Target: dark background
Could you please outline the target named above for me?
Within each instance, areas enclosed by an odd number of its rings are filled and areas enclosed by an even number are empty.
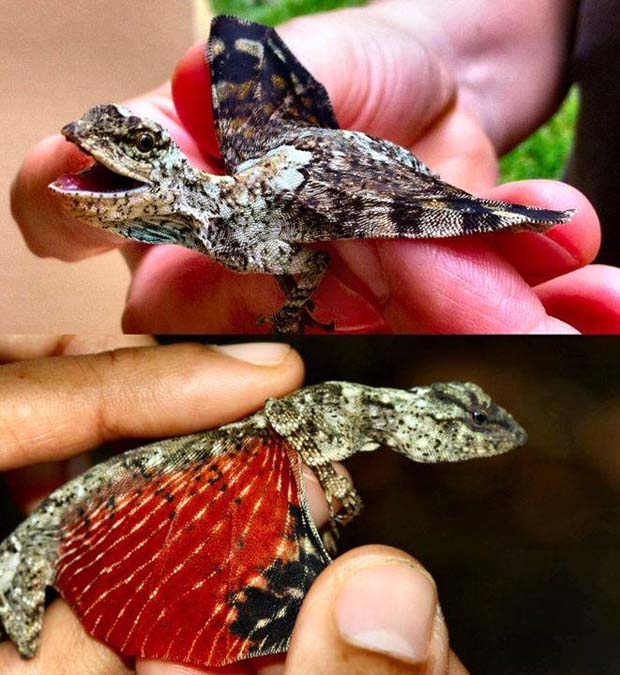
[[[436,381],[470,380],[482,386],[526,428],[531,438],[527,446],[506,455],[458,464],[422,465],[385,450],[356,456],[346,463],[367,506],[359,519],[343,531],[342,549],[366,543],[384,543],[410,551],[428,568],[436,580],[454,648],[473,675],[616,675],[620,668],[620,339],[557,338],[363,337],[315,337],[290,340],[306,361],[308,384],[337,378],[374,385],[411,387]],[[0,534],[6,535],[21,518],[4,489],[0,493]],[[211,337],[206,341],[224,343],[232,339]],[[166,337],[161,342],[184,339]]]
[[[343,548],[373,542],[394,545],[415,555],[435,576],[454,648],[474,675],[616,675],[620,670],[620,339],[551,338],[359,337],[300,338],[291,341],[306,360],[308,384],[336,378],[384,386],[410,386],[448,380],[470,380],[482,386],[526,428],[531,439],[525,447],[507,455],[457,464],[429,465],[417,464],[386,450],[356,456],[346,463],[367,506],[362,516],[343,531]]]

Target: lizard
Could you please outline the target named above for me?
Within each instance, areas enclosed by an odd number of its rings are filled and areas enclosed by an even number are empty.
[[[83,172],[62,175],[49,186],[80,221],[147,244],[176,244],[198,251],[236,272],[274,274],[287,300],[271,318],[259,317],[258,322],[270,321],[275,333],[297,333],[312,325],[333,331],[335,322],[320,325],[313,317],[313,295],[330,264],[330,255],[310,244],[347,239],[440,238],[487,232],[531,230],[542,232],[573,217],[573,211],[556,211],[478,198],[445,182],[411,152],[391,142],[339,127],[325,88],[296,59],[273,28],[234,17],[220,16],[212,21],[206,55],[211,75],[215,129],[226,175],[214,175],[195,168],[163,127],[116,104],[98,105],[61,130],[67,139],[92,158],[93,164]]]
[[[455,382],[401,389],[342,382],[327,382],[308,386],[282,398],[268,399],[262,409],[244,419],[209,431],[160,441],[126,452],[97,465],[53,492],[0,546],[0,632],[14,643],[22,657],[34,657],[40,642],[46,587],[55,587],[74,610],[89,633],[125,657],[164,659],[208,669],[263,655],[286,652],[300,604],[315,578],[332,560],[309,513],[301,472],[301,461],[312,468],[325,492],[333,527],[350,522],[360,511],[363,504],[350,479],[337,473],[332,463],[384,445],[416,462],[452,462],[500,454],[524,444],[528,437],[522,427],[476,384]]]

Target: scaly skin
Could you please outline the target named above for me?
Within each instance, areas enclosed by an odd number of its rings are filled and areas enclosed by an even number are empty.
[[[239,273],[263,273],[275,275],[287,297],[286,303],[270,320],[276,333],[300,332],[308,325],[317,325],[311,315],[311,298],[329,265],[329,255],[306,244],[346,239],[437,238],[496,231],[543,230],[570,219],[572,212],[557,212],[495,201],[482,200],[444,182],[407,150],[387,141],[339,128],[326,92],[297,61],[272,29],[231,17],[217,17],[212,25],[207,54],[212,76],[214,117],[223,160],[229,176],[214,176],[193,168],[163,128],[116,105],[99,105],[62,130],[66,137],[97,161],[95,169],[82,174],[64,176],[51,185],[78,218],[119,235],[147,243],[176,243],[201,252]]]
[[[325,491],[332,515],[332,525],[349,522],[363,506],[351,482],[335,473],[332,462],[385,445],[417,462],[451,462],[500,454],[526,443],[526,433],[508,413],[496,405],[478,386],[468,383],[444,383],[404,390],[372,387],[344,382],[329,382],[302,389],[285,398],[268,400],[263,410],[241,421],[210,431],[160,442],[124,453],[96,466],[51,494],[0,546],[0,625],[24,657],[34,656],[39,643],[46,587],[56,585],[69,601],[74,598],[81,616],[87,616],[90,608],[79,599],[86,597],[99,602],[111,590],[100,589],[88,597],[79,585],[80,566],[90,567],[100,560],[101,569],[93,568],[90,586],[114,572],[120,562],[100,545],[101,538],[111,537],[108,547],[139,534],[135,547],[146,546],[159,521],[148,519],[160,509],[172,509],[162,522],[172,524],[194,503],[203,525],[189,551],[198,551],[207,532],[220,532],[228,542],[226,523],[208,519],[216,500],[227,493],[236,505],[249,493],[258,501],[245,507],[252,515],[263,502],[271,518],[282,490],[264,486],[295,485],[280,539],[254,542],[260,551],[293,546],[290,560],[268,562],[262,572],[274,587],[272,616],[257,622],[248,587],[218,601],[231,603],[234,621],[229,627],[234,639],[246,641],[242,658],[285,650],[301,600],[313,579],[330,560],[309,515],[297,462],[291,461],[296,481],[286,483],[286,476],[260,472],[240,478],[244,466],[251,466],[258,456],[253,448],[265,453],[265,468],[283,448],[312,467]],[[248,531],[234,556],[224,561],[232,571],[219,570],[233,579],[254,532]],[[138,569],[126,562],[124,603],[140,590]],[[190,653],[174,658],[205,666],[234,662],[235,656],[204,661]],[[216,492],[204,505],[199,501],[194,484]],[[144,516],[139,515],[123,530],[123,521],[144,509]],[[131,542],[127,551],[116,555],[127,562],[133,552]],[[334,498],[344,505],[340,514],[334,515]],[[89,628],[101,639],[99,619]],[[163,592],[155,580],[149,598]],[[61,578],[72,565],[74,569],[68,581]],[[263,636],[260,643],[251,642],[259,632]],[[139,655],[162,658],[146,650]],[[179,596],[189,592],[181,582]],[[168,547],[174,531],[161,544]],[[264,613],[267,600],[263,598],[259,605]],[[113,616],[122,616],[126,605]],[[334,544],[329,531],[326,542]],[[206,580],[199,578],[197,589]],[[84,562],[92,554],[95,561]]]

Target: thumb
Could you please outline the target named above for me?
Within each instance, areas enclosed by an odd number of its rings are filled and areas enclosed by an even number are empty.
[[[387,675],[424,673],[428,675],[466,675],[464,668],[449,650],[447,630],[439,609],[435,585],[429,574],[412,558],[403,552],[384,546],[365,546],[349,552],[339,558],[321,574],[309,591],[298,617],[286,663],[285,674],[306,675],[319,672],[326,675],[339,673]]]

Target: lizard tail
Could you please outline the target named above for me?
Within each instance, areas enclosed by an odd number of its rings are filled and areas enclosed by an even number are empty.
[[[557,211],[492,200],[477,200],[475,208],[479,213],[481,232],[497,230],[519,231],[528,230],[543,232],[558,224],[569,222],[574,214],[574,210]]]
[[[19,536],[29,534],[21,527],[0,544],[0,640],[9,637],[23,657],[30,658],[36,653],[39,643],[44,611],[46,587],[52,583],[53,569],[49,561],[29,545],[27,536]]]
[[[426,201],[423,205],[410,202],[401,203],[392,207],[393,217],[397,224],[394,233],[390,233],[388,237],[423,238],[438,238],[459,236],[471,234],[510,231],[516,232],[528,230],[538,232],[544,232],[556,225],[570,221],[575,210],[557,211],[492,200],[478,199],[466,193],[460,193],[440,199]]]

